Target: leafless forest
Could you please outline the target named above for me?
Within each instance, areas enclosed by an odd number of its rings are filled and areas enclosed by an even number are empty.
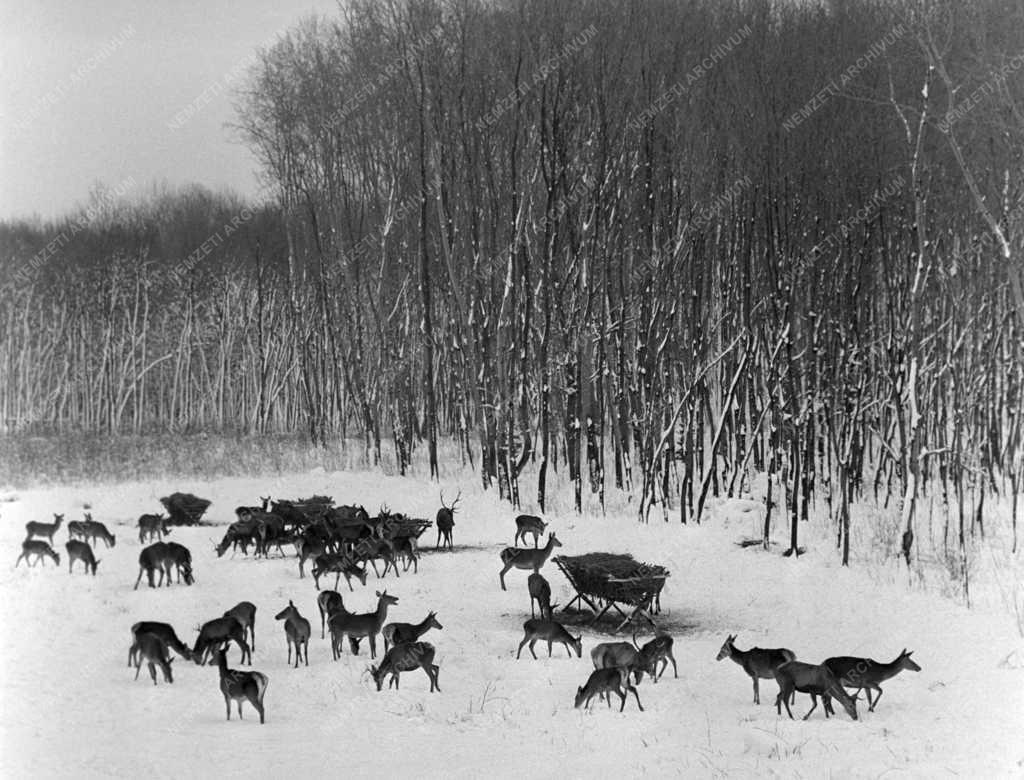
[[[941,505],[946,544],[953,554],[984,529],[985,502],[1024,492],[1021,227],[1024,193],[1024,10],[1018,1],[782,3],[778,1],[355,0],[335,19],[306,20],[262,53],[237,89],[237,135],[256,152],[271,196],[259,203],[197,189],[134,191],[129,200],[97,190],[92,206],[55,223],[0,223],[3,271],[0,404],[8,435],[300,432],[316,443],[362,438],[371,462],[391,447],[402,472],[420,447],[435,470],[439,439],[452,439],[483,480],[513,502],[543,503],[552,468],[574,480],[577,505],[614,487],[632,491],[640,520],[699,521],[709,496],[739,494],[755,469],[770,475],[766,525],[787,523],[793,551],[811,500],[824,501],[836,524],[838,553],[848,561],[851,501],[868,500],[899,514],[907,554],[925,497]],[[519,478],[529,460],[539,463],[537,483]]]

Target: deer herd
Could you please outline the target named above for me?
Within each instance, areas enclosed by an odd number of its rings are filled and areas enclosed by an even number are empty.
[[[366,586],[368,564],[381,579],[391,570],[399,577],[399,563],[418,572],[418,537],[427,523],[392,514],[385,509],[373,520],[362,506],[333,507],[330,499],[318,496],[308,500],[274,502],[262,497],[260,506],[236,508],[237,519],[214,547],[218,557],[254,549],[257,556],[268,557],[272,547],[283,555],[282,545],[294,544],[301,579],[311,559],[323,640],[329,632],[333,660],[342,658],[346,637],[353,656],[365,639],[371,660],[377,660],[377,636],[384,638],[383,658],[367,670],[379,692],[386,677],[397,690],[401,673],[421,668],[429,679],[429,692],[441,691],[435,647],[421,638],[431,629],[444,629],[433,610],[419,623],[387,622],[389,610],[400,602],[385,590],[376,592],[376,608],[366,613],[349,612],[337,587],[343,575],[351,594],[353,578]],[[826,718],[834,714],[833,699],[856,721],[859,692],[865,690],[870,712],[874,711],[883,693],[880,684],[904,670],[921,671],[906,649],[889,664],[853,656],[834,656],[817,665],[801,661],[787,648],[736,648],[736,635],[728,635],[716,658],[733,660],[753,682],[753,704],[760,704],[759,680],[774,679],[778,686],[775,707],[793,717],[790,707],[798,691],[810,695],[812,706],[803,719],[813,714],[820,696]],[[138,677],[144,663],[155,686],[158,666],[166,683],[173,683],[172,653],[196,664],[216,663],[228,721],[233,700],[242,719],[242,701],[248,701],[265,723],[264,698],[269,678],[260,672],[228,669],[226,648],[233,642],[241,652],[240,664],[251,666],[255,640],[256,605],[244,600],[219,616],[202,624],[191,649],[165,622],[143,621],[132,624],[128,663]],[[554,619],[551,586],[540,572],[556,547],[563,546],[553,531],[539,544],[548,524],[536,515],[518,515],[513,545],[500,550],[500,589],[507,590],[505,575],[514,569],[531,572],[527,579],[531,617],[523,623],[523,636],[514,655],[518,661],[525,646],[536,660],[535,643],[545,641],[550,658],[555,644],[564,646],[569,657],[583,658],[583,639]],[[631,692],[640,711],[644,710],[636,687],[647,673],[656,684],[671,661],[674,677],[679,678],[671,636],[657,629],[655,637],[641,646],[634,631],[632,642],[604,642],[589,651],[594,670],[575,693],[574,706],[588,708],[595,696],[611,705],[611,693],[619,697],[621,713]],[[173,578],[187,586],[195,583],[191,552],[183,545],[165,539],[171,530],[164,515],[143,514],[137,522],[140,550],[136,590],[145,574],[150,588],[170,587]],[[83,520],[67,523],[69,573],[77,560],[95,577],[99,563],[91,545],[116,546],[115,536],[87,512]],[[291,600],[274,617],[284,625],[288,665],[309,667],[308,647],[313,627]],[[23,558],[30,568],[49,557],[59,567],[60,555],[51,547],[65,517],[55,513],[53,523],[29,522],[15,569]],[[437,536],[435,549],[454,551],[452,539],[458,495],[449,506],[442,495],[435,521]],[[335,574],[334,590],[320,590],[320,578]],[[533,547],[518,546],[532,536]]]

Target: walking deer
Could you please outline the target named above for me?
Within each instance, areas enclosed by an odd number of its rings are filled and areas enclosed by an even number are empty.
[[[563,546],[552,531],[544,548],[532,549],[513,547],[507,547],[499,554],[504,567],[499,574],[502,590],[507,590],[503,576],[512,568],[527,570],[532,569],[536,574],[541,569],[548,559],[554,548]]]
[[[173,683],[171,664],[173,660],[169,657],[167,644],[155,634],[143,633],[137,636],[134,647],[136,651],[136,658],[135,665],[136,669],[135,680],[138,680],[139,675],[143,662],[147,663],[149,672],[154,685],[157,685],[156,665],[161,668],[166,683]]]
[[[641,647],[637,644],[635,632],[633,638],[633,643],[638,648],[640,657],[640,667],[650,675],[655,683],[667,668],[669,661],[673,664],[674,677],[678,678],[678,672],[676,662],[672,653],[674,641],[672,637],[659,631],[654,638]],[[660,661],[662,665],[661,670],[657,672],[657,666]]]
[[[46,538],[51,546],[52,545],[54,536],[61,526],[64,520],[64,514],[54,514],[55,521],[52,523],[46,523],[34,521],[29,521],[25,526],[27,534],[26,541],[36,537]]]
[[[186,660],[192,660],[192,654],[188,647],[178,638],[172,626],[168,624],[160,622],[143,621],[133,624],[131,628],[132,644],[129,651],[128,666],[134,666],[138,652],[138,637],[144,634],[150,634],[157,637]]]
[[[894,677],[901,671],[921,671],[921,667],[911,659],[912,652],[909,652],[904,648],[896,659],[889,663],[881,663],[869,658],[847,657],[834,657],[826,659],[824,664],[840,682],[842,687],[865,691],[869,706],[868,711],[873,712],[882,694],[882,690],[879,683]],[[877,691],[877,695],[872,703],[871,690]]]
[[[424,620],[417,624],[401,623],[391,623],[384,626],[382,630],[385,646],[386,653],[390,646],[416,642],[432,627],[442,631],[443,627],[437,620],[435,612],[430,611]]]
[[[299,666],[300,655],[305,659],[305,665],[308,666],[308,643],[311,632],[310,622],[302,616],[290,599],[289,605],[275,616],[275,620],[283,620],[288,648],[288,657],[287,662],[291,663],[291,655],[293,644],[295,649],[295,668]]]
[[[259,714],[261,724],[265,723],[265,711],[263,701],[268,684],[267,676],[259,672],[234,670],[227,667],[226,654],[224,650],[218,649],[213,652],[218,667],[220,682],[220,689],[224,696],[228,721],[230,721],[231,701],[237,701],[239,719],[242,720],[242,704],[243,700],[249,701]]]
[[[431,644],[424,642],[399,643],[387,651],[379,666],[371,666],[370,671],[378,691],[382,691],[382,684],[385,675],[390,674],[389,689],[393,683],[395,688],[399,690],[399,677],[401,672],[422,668],[430,679],[430,692],[441,691],[438,680],[439,668],[433,661],[435,656],[435,649]]]
[[[524,637],[518,648],[516,658],[519,659],[523,646],[529,643],[529,649],[534,659],[538,658],[534,651],[534,645],[539,640],[546,640],[550,656],[551,658],[553,642],[559,642],[565,646],[570,657],[574,649],[578,657],[582,657],[582,636],[573,637],[560,623],[551,620],[539,619],[530,619],[523,624],[524,632]]]
[[[437,529],[437,541],[435,545],[435,549],[441,546],[443,540],[443,546],[450,550],[453,550],[453,539],[454,515],[458,501],[461,497],[461,490],[458,494],[450,506],[445,505],[442,491],[440,497],[442,508],[438,510],[435,521]]]
[[[736,662],[753,681],[754,699],[754,704],[760,704],[759,691],[759,679],[775,679],[775,669],[783,663],[795,661],[795,653],[785,648],[772,649],[752,648],[746,651],[739,650],[734,644],[737,635],[729,635],[721,647],[716,660],[720,661],[727,657]]]
[[[776,700],[777,711],[780,716],[783,704],[790,718],[793,718],[789,701],[795,697],[795,691],[811,694],[812,707],[802,719],[807,720],[817,705],[817,695],[822,697],[826,718],[834,713],[831,704],[832,697],[838,699],[851,718],[857,721],[856,697],[850,697],[826,665],[815,665],[794,661],[790,661],[774,668],[774,675],[779,685],[779,693]]]
[[[591,699],[596,695],[607,700],[609,707],[611,706],[610,693],[616,693],[621,699],[620,713],[623,711],[627,697],[627,692],[631,691],[636,698],[639,710],[644,711],[636,689],[629,681],[629,672],[619,667],[597,669],[590,675],[585,685],[578,688],[574,701],[574,705],[577,709],[581,706],[589,707]]]
[[[550,585],[546,579],[538,572],[534,572],[529,575],[528,580],[528,588],[531,600],[531,617],[536,617],[534,607],[534,602],[536,601],[542,618],[550,620],[552,617],[551,590]]]
[[[321,616],[322,630],[322,639],[325,639],[325,626],[326,620],[337,612],[346,612],[341,595],[337,591],[331,590],[324,590],[319,593],[317,599],[318,608]]]
[[[352,639],[368,638],[370,647],[371,659],[375,658],[376,642],[376,637],[380,632],[386,619],[388,607],[398,603],[398,598],[390,595],[385,591],[377,591],[378,601],[377,608],[374,612],[355,614],[344,611],[337,612],[330,617],[328,622],[332,635],[332,650],[335,661],[341,655],[343,638],[347,635]]]
[[[232,617],[236,619],[243,628],[243,638],[248,633],[250,640],[251,649],[255,650],[255,624],[256,606],[252,603],[247,601],[243,601],[224,613],[224,617]]]
[[[167,524],[168,519],[165,515],[143,514],[138,518],[139,540],[140,543],[144,543],[148,540],[162,540],[164,536],[170,533],[170,529]]]
[[[232,641],[241,649],[241,659],[240,663],[245,664],[248,657],[250,666],[252,662],[251,649],[245,639],[245,632],[241,624],[235,617],[225,616],[204,623],[199,629],[199,634],[192,650],[193,661],[198,665],[203,665],[209,652],[225,646]]]
[[[92,575],[95,576],[99,561],[95,559],[92,549],[87,543],[74,539],[69,539],[65,546],[68,555],[69,563],[69,574],[72,573],[73,563],[78,560],[82,561],[87,573],[91,571]]]
[[[29,567],[34,567],[36,562],[40,561],[45,557],[51,558],[59,567],[60,561],[60,557],[58,553],[54,551],[48,543],[44,541],[26,539],[22,544],[22,552],[16,561],[15,568],[19,565],[21,560],[25,559]],[[34,561],[29,559],[29,556],[35,556]]]
[[[526,541],[526,534],[533,534],[535,548],[537,548],[539,542],[539,538],[544,532],[548,525],[539,516],[525,514],[521,514],[515,519],[517,530],[514,539],[514,545],[518,544],[520,537],[525,545]]]

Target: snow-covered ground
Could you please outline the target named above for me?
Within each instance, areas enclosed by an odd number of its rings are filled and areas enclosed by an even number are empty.
[[[673,634],[680,678],[645,679],[638,689],[644,708],[574,710],[573,695],[591,671],[589,650],[609,636],[584,628],[582,660],[557,647],[553,658],[513,657],[530,610],[524,571],[509,572],[507,593],[500,591],[498,551],[512,542],[514,514],[468,472],[459,481],[449,474],[442,485],[369,473],[323,473],[194,483],[164,481],[24,490],[0,508],[0,547],[10,562],[0,575],[0,776],[300,776],[611,777],[615,776],[848,777],[1023,776],[1024,772],[1024,646],[1005,610],[966,609],[948,600],[839,566],[832,551],[808,531],[808,554],[795,561],[734,544],[752,534],[758,513],[744,513],[742,503],[716,505],[712,520],[699,527],[657,522],[638,528],[632,514],[583,515],[557,511],[548,516],[568,555],[598,550],[630,553],[673,572],[663,595],[663,627]],[[295,559],[215,558],[216,528],[175,529],[171,537],[194,552],[196,584],[133,591],[140,548],[134,526],[139,513],[159,511],[158,497],[180,489],[214,500],[206,521],[227,525],[237,504],[252,504],[260,494],[292,498],[319,492],[375,510],[380,504],[433,519],[441,486],[449,499],[460,486],[464,495],[455,521],[455,553],[424,554],[418,573],[341,589],[350,611],[370,611],[381,586],[400,599],[388,619],[415,622],[434,609],[445,628],[423,637],[436,646],[442,693],[428,693],[428,679],[419,671],[403,674],[401,691],[376,691],[368,674],[368,648],[334,662],[320,631],[313,579],[299,580]],[[820,707],[807,723],[775,714],[775,682],[762,680],[762,705],[753,705],[750,681],[736,664],[714,658],[727,633],[738,633],[737,646],[787,647],[810,663],[845,653],[889,661],[906,646],[923,669],[888,681],[878,710],[853,723],[842,711],[827,721]],[[270,676],[265,727],[246,706],[246,720],[226,722],[215,668],[174,661],[174,685],[152,685],[144,668],[137,682],[126,665],[130,626],[141,619],[171,622],[190,645],[198,623],[216,617],[244,598],[258,605],[254,668]],[[99,550],[99,576],[68,575],[67,566],[12,569],[28,519],[49,520],[55,511],[80,520],[84,503],[117,534],[117,547]],[[288,668],[283,627],[272,618],[291,599],[315,626],[308,667]],[[570,599],[569,585],[551,563],[544,571],[562,605]],[[794,714],[806,713],[810,699],[799,694]],[[238,653],[232,648],[228,662],[240,669]]]

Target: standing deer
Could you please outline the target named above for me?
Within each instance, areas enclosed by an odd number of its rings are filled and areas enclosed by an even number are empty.
[[[259,713],[261,725],[265,723],[265,712],[263,702],[264,696],[269,682],[267,676],[259,672],[234,670],[227,667],[226,654],[224,650],[218,649],[213,652],[218,666],[220,682],[220,689],[224,696],[228,721],[230,721],[231,701],[237,701],[239,719],[242,719],[242,701],[247,700]]]
[[[232,617],[236,619],[243,628],[243,637],[245,637],[247,631],[250,638],[250,643],[251,649],[255,650],[255,624],[256,606],[252,603],[247,601],[243,601],[224,613],[224,617]]]
[[[203,665],[207,655],[210,651],[226,645],[229,641],[233,641],[241,649],[241,659],[240,663],[245,664],[248,657],[250,666],[252,662],[251,650],[245,639],[245,632],[241,624],[235,617],[227,616],[206,622],[199,629],[199,634],[192,650],[193,661],[198,665]]]
[[[192,660],[192,654],[188,647],[178,638],[172,626],[168,624],[160,622],[143,621],[133,624],[131,628],[132,644],[129,651],[128,666],[134,666],[138,650],[138,637],[144,634],[151,634],[157,637],[186,660]]]
[[[142,633],[137,636],[133,647],[136,651],[136,672],[134,680],[138,680],[139,675],[143,662],[147,663],[149,672],[154,685],[157,685],[156,666],[160,666],[165,680],[168,684],[173,683],[171,664],[173,660],[169,657],[168,648],[164,641],[157,636],[149,633]]]
[[[54,551],[48,543],[43,541],[26,539],[22,544],[22,552],[16,561],[15,568],[19,565],[21,560],[25,559],[29,567],[34,567],[36,562],[38,562],[45,557],[50,557],[59,567],[60,561],[59,554]],[[30,555],[35,556],[34,561],[29,559]]]
[[[185,546],[174,542],[167,542],[166,547],[168,559],[177,572],[178,576],[177,582],[180,584],[183,574],[187,585],[193,584],[194,578],[191,566],[192,562],[191,553]],[[170,570],[168,570],[168,580],[170,576]]]
[[[317,556],[313,564],[312,574],[316,588],[319,588],[319,578],[330,573],[336,573],[335,589],[337,589],[341,575],[345,576],[350,592],[354,592],[350,581],[354,576],[364,587],[366,583],[367,573],[365,565],[359,567],[348,553],[338,554],[324,553]]]
[[[140,543],[144,543],[148,540],[162,540],[164,536],[170,533],[170,529],[167,524],[168,518],[162,515],[144,514],[138,518],[139,540]]]
[[[670,660],[674,670],[674,677],[678,678],[678,672],[676,662],[672,653],[674,641],[672,637],[659,631],[654,638],[641,647],[637,644],[635,632],[633,638],[633,643],[638,648],[640,656],[640,667],[650,675],[655,683],[667,668]],[[656,669],[660,660],[662,666],[660,672]]]
[[[442,491],[440,497],[442,508],[438,510],[435,521],[438,533],[435,548],[436,550],[443,543],[449,550],[453,550],[453,540],[454,514],[456,510],[456,506],[461,496],[461,490],[450,506],[446,506],[444,500]]]
[[[29,540],[35,537],[45,537],[52,546],[54,536],[61,526],[64,520],[64,514],[54,514],[55,521],[52,523],[46,523],[34,521],[29,521],[25,526],[27,534],[25,540]]]
[[[513,547],[507,547],[499,554],[504,567],[499,574],[502,590],[507,590],[503,576],[512,568],[527,570],[531,569],[535,572],[539,572],[540,568],[544,565],[555,547],[563,546],[552,531],[544,548],[532,549]]]
[[[592,648],[591,655],[595,670],[608,669],[619,669],[623,671],[628,683],[629,675],[634,675],[637,684],[641,681],[645,668],[642,663],[641,654],[638,648],[628,642],[615,642],[611,643],[601,643]]]
[[[68,524],[69,535],[73,538],[77,538],[90,543],[95,546],[97,539],[101,539],[107,548],[116,546],[116,538],[109,531],[104,524],[91,519],[91,515],[87,513],[84,521],[73,521]]]
[[[337,591],[331,590],[324,590],[319,593],[317,599],[318,608],[321,616],[322,630],[322,639],[325,639],[325,624],[326,620],[337,612],[344,612],[345,609],[341,595]]]
[[[837,698],[853,720],[858,720],[856,705],[856,697],[850,697],[838,680],[825,665],[815,665],[794,661],[790,661],[774,668],[774,675],[779,685],[779,693],[776,700],[777,711],[780,716],[783,704],[790,718],[793,719],[789,701],[795,697],[795,691],[811,694],[812,707],[802,719],[807,720],[817,705],[817,695],[822,697],[826,718],[835,713],[831,706],[831,698]]]
[[[73,564],[76,560],[81,560],[87,573],[91,570],[92,575],[95,576],[99,561],[95,559],[93,552],[90,546],[85,542],[74,539],[69,539],[65,546],[68,554],[69,562],[69,574],[72,572]]]
[[[390,646],[415,642],[432,627],[442,631],[443,627],[437,620],[435,612],[431,611],[424,620],[418,624],[400,623],[391,623],[383,627],[382,633],[385,645],[386,653]]]
[[[615,693],[621,698],[620,713],[624,710],[628,690],[632,691],[637,701],[639,709],[643,711],[636,688],[629,682],[629,674],[627,670],[621,668],[614,667],[608,668],[594,669],[584,686],[578,688],[573,705],[578,708],[582,705],[588,707],[593,696],[597,695],[607,699],[609,707],[611,707],[610,694]]]
[[[144,573],[146,574],[149,587],[154,588],[154,572],[159,571],[160,575],[158,587],[164,584],[165,577],[167,586],[171,585],[172,568],[177,567],[179,575],[179,583],[183,574],[187,585],[193,584],[194,580],[189,560],[184,560],[180,552],[170,548],[169,543],[157,542],[143,549],[140,553],[139,559],[140,571],[133,589],[137,589]],[[178,545],[176,546],[187,553],[187,549]]]
[[[543,534],[548,525],[539,517],[534,515],[522,514],[515,518],[517,529],[514,539],[515,546],[521,538],[524,544],[526,543],[526,534],[532,534],[534,539],[534,547],[537,548],[539,541],[539,536]]]
[[[310,622],[301,615],[290,599],[289,605],[275,616],[275,620],[283,620],[288,648],[288,663],[291,663],[291,653],[293,644],[295,649],[295,668],[299,666],[300,654],[305,660],[305,665],[308,666],[308,643],[311,632]]]
[[[389,689],[393,683],[395,688],[399,690],[399,677],[401,672],[422,668],[430,679],[430,692],[441,691],[438,680],[439,667],[433,663],[435,650],[431,644],[424,642],[407,643],[397,644],[386,653],[379,666],[371,666],[370,671],[378,691],[382,691],[382,684],[385,675],[390,674]]]
[[[528,580],[528,588],[531,600],[531,617],[535,617],[534,603],[536,600],[542,618],[550,620],[552,617],[551,590],[550,585],[546,579],[538,572],[534,572],[529,575]]]
[[[869,706],[868,711],[873,712],[882,694],[879,683],[895,676],[901,671],[921,671],[921,667],[911,659],[912,652],[909,652],[904,648],[896,659],[889,663],[881,663],[869,658],[847,657],[834,657],[826,659],[824,664],[841,683],[843,687],[866,691]],[[871,698],[872,688],[878,693],[873,702]]]
[[[386,619],[388,607],[398,603],[398,598],[390,595],[385,591],[377,591],[378,601],[377,609],[371,613],[352,614],[346,611],[340,611],[331,616],[328,623],[332,633],[332,649],[335,661],[341,655],[343,638],[347,635],[352,639],[368,638],[371,652],[371,659],[375,658],[376,637],[380,632]]]
[[[728,635],[719,652],[716,660],[720,661],[727,657],[736,662],[753,681],[754,703],[759,705],[759,679],[775,679],[775,669],[782,664],[794,661],[795,653],[785,648],[772,649],[752,648],[746,651],[741,651],[733,645],[737,635]]]
[[[552,654],[552,645],[554,641],[564,644],[571,659],[572,650],[576,651],[578,657],[582,657],[582,649],[581,636],[574,637],[559,623],[551,620],[537,619],[530,619],[523,624],[524,632],[524,637],[519,645],[516,658],[519,659],[523,646],[529,643],[529,649],[534,659],[538,658],[534,651],[534,646],[537,641],[542,639],[547,642],[550,658]]]

